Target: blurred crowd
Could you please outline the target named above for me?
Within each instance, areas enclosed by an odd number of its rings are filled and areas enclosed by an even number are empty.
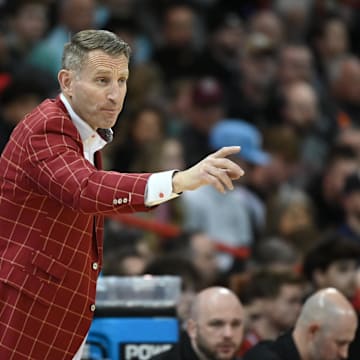
[[[124,172],[152,172],[171,169],[185,169],[222,146],[241,145],[241,152],[233,158],[246,171],[233,190],[222,195],[209,186],[187,193],[172,201],[159,206],[149,213],[106,220],[104,275],[172,274],[182,276],[183,294],[178,310],[180,319],[187,319],[191,299],[200,290],[213,285],[227,286],[238,295],[245,307],[246,335],[241,350],[242,354],[261,339],[273,339],[294,326],[304,300],[315,291],[327,287],[335,287],[345,295],[360,313],[360,14],[358,2],[349,0],[232,0],[97,0],[0,0],[0,152],[5,145],[14,127],[29,111],[47,97],[56,97],[59,91],[57,80],[63,46],[75,32],[89,28],[106,29],[116,33],[131,45],[132,51],[127,99],[114,131],[114,140],[104,151],[106,169]],[[360,335],[357,335],[357,347],[351,354],[360,354]]]

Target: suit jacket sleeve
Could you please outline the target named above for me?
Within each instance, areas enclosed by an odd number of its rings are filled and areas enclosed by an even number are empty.
[[[83,147],[79,135],[70,119],[60,115],[55,119],[45,120],[43,125],[32,130],[26,143],[26,158],[24,162],[24,170],[31,188],[59,202],[63,205],[84,213],[109,214],[116,212],[143,211],[148,209],[144,204],[144,196],[147,180],[150,174],[126,174],[99,170],[83,157]]]

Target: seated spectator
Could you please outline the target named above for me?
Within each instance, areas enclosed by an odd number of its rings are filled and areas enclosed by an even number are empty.
[[[291,271],[297,270],[300,262],[300,253],[293,244],[287,241],[282,238],[274,237],[270,237],[262,239],[256,244],[253,255],[252,259],[254,263],[254,267],[263,269],[269,271]]]
[[[279,52],[279,64],[277,78],[279,90],[282,94],[287,87],[297,82],[307,82],[313,84],[315,83],[315,75],[314,60],[311,51],[308,46],[304,45],[288,43],[284,45]]]
[[[7,142],[13,129],[23,117],[48,96],[51,95],[53,89],[50,82],[46,77],[48,74],[32,67],[24,67],[18,71],[10,78],[9,82],[0,95],[0,153],[1,153]]]
[[[210,146],[218,151],[222,146],[241,145],[241,151],[231,158],[243,168],[246,174],[246,180],[235,183],[234,191],[228,192],[220,197],[209,187],[205,187],[189,195],[185,194],[181,197],[184,204],[185,226],[189,230],[199,229],[205,232],[213,238],[220,242],[233,247],[251,246],[256,236],[263,228],[265,220],[265,206],[262,196],[267,189],[268,180],[266,170],[271,160],[268,154],[262,149],[260,132],[252,125],[244,121],[236,119],[232,120],[223,120],[214,126],[210,134]],[[226,254],[220,254],[218,259],[222,272],[237,271],[244,266],[244,262],[233,262],[237,260]]]
[[[237,70],[239,56],[243,48],[245,39],[244,26],[240,17],[235,13],[222,10],[211,15],[210,16],[207,22],[207,31],[206,42],[204,51],[199,60],[201,66],[200,73],[205,76],[213,76],[219,80],[226,87],[229,83],[233,81],[234,74]]]
[[[310,35],[316,58],[318,71],[324,80],[328,81],[332,76],[334,65],[348,54],[350,50],[349,31],[348,23],[340,16],[342,15],[328,13],[323,16],[315,23],[313,31]]]
[[[327,287],[334,287],[343,293],[351,302],[354,306],[359,305],[356,300],[359,290],[357,287],[357,277],[359,269],[360,249],[360,244],[336,234],[328,236],[314,246],[305,257],[303,267],[304,273],[308,280],[310,280],[315,291]],[[360,326],[350,347],[349,360],[357,360],[360,353]],[[360,319],[360,308],[357,308],[357,315]]]
[[[226,360],[235,360],[235,355],[242,341],[243,336],[244,314],[242,306],[236,295],[227,288],[219,287],[209,287],[198,293],[191,305],[190,317],[187,321],[186,332],[181,339],[179,343],[169,350],[152,358],[154,360],[213,360],[217,359]]]
[[[244,333],[244,339],[238,353],[242,357],[246,352],[260,341],[267,338],[267,321],[268,321],[264,305],[263,292],[260,286],[252,281],[251,276],[245,279],[245,275],[242,286],[240,284],[240,294],[239,291],[235,291],[240,297],[240,299],[244,307],[245,314]]]
[[[249,33],[243,48],[242,56],[239,58],[237,71],[234,72],[232,85],[228,90],[226,96],[226,100],[228,104],[228,111],[229,117],[240,118],[244,118],[254,125],[263,127],[268,124],[268,109],[270,105],[270,100],[274,90],[274,84],[277,66],[277,50],[271,40],[263,33]],[[272,116],[271,121],[275,120]]]
[[[345,146],[347,146],[351,148],[356,152],[359,162],[360,162],[360,126],[350,126],[352,127],[347,127],[341,130],[338,134],[336,138],[336,145]]]
[[[273,236],[281,236],[293,246],[303,255],[307,250],[318,238],[318,231],[315,223],[314,208],[311,198],[303,191],[299,189],[290,187],[284,187],[267,203],[267,233]]]
[[[332,97],[332,102],[337,106],[336,113],[336,119],[340,130],[349,126],[360,126],[360,84],[360,61],[358,57],[354,56],[349,56],[344,58],[343,58],[336,63],[332,72],[329,87]]]
[[[314,290],[316,290],[327,287],[334,287],[340,291],[351,300],[355,294],[356,288],[356,276],[359,265],[360,253],[360,245],[335,233],[336,234],[327,235],[313,246],[305,256],[303,264],[303,271],[305,276],[311,283]]]
[[[220,279],[220,270],[216,259],[217,251],[214,241],[206,234],[200,231],[195,231],[191,232],[186,232],[175,238],[167,240],[164,247],[166,254],[177,254],[185,258],[190,259],[199,272],[203,286],[206,287],[215,285]]]
[[[192,83],[189,96],[191,100],[188,105],[189,109],[187,113],[189,119],[184,119],[185,123],[178,136],[184,148],[184,152],[185,162],[187,166],[194,164],[206,155],[211,152],[211,148],[209,144],[209,135],[213,126],[219,122],[223,118],[225,113],[224,94],[224,90],[222,84],[213,77],[202,77]]]
[[[297,81],[287,86],[283,94],[283,104],[281,108],[281,118],[284,126],[296,136],[299,143],[300,157],[299,171],[297,174],[297,181],[301,186],[315,176],[320,174],[324,166],[325,160],[332,142],[335,129],[333,122],[321,112],[319,95],[314,86],[304,81]]]
[[[103,274],[113,276],[124,276],[143,275],[146,267],[153,257],[154,256],[154,252],[146,238],[143,231],[138,230],[125,227],[122,224],[109,219],[106,223],[104,242],[104,259]]]
[[[340,225],[338,231],[340,234],[352,239],[360,245],[360,171],[358,170],[346,178],[343,193],[343,205],[345,213],[345,218],[344,223]]]
[[[244,360],[305,360],[314,359],[318,360],[341,359],[346,359],[348,355],[350,343],[353,341],[358,323],[354,309],[347,299],[338,291],[332,288],[327,288],[317,292],[306,301],[297,320],[294,330],[286,333],[282,335],[275,340],[261,342],[256,345],[245,354]]]
[[[56,12],[57,18],[56,26],[48,33],[46,37],[35,46],[28,57],[28,61],[32,64],[41,68],[47,71],[52,75],[54,79],[57,79],[57,74],[61,67],[62,52],[63,46],[69,40],[72,35],[81,30],[90,29],[95,27],[95,19],[96,1],[92,0],[64,0],[56,3],[58,7]]]
[[[162,16],[160,33],[162,37],[159,42],[158,47],[154,51],[152,61],[158,64],[163,74],[166,82],[170,83],[180,77],[193,77],[197,75],[199,71],[198,62],[197,60],[200,55],[199,47],[197,41],[198,28],[197,23],[198,19],[198,15],[193,7],[183,2],[176,2],[168,5],[165,9]]]
[[[23,0],[18,1],[7,1],[6,8],[8,16],[9,26],[9,30],[7,36],[7,40],[12,61],[18,64],[22,63],[24,59],[42,38],[44,36],[48,26],[48,22],[47,18],[49,5],[47,1],[39,0],[33,0],[29,1]]]
[[[249,31],[251,33],[259,33],[263,34],[268,37],[273,44],[278,48],[282,46],[286,36],[283,22],[276,11],[270,10],[264,10],[255,11],[248,21]]]
[[[265,319],[262,330],[258,335],[264,340],[276,339],[281,334],[293,327],[300,312],[304,291],[304,285],[301,277],[292,272],[283,272],[260,271],[254,273],[251,277],[251,283],[257,290],[258,298],[262,299],[263,312]],[[242,298],[240,288],[240,299]]]
[[[342,199],[344,184],[346,177],[358,169],[359,163],[356,152],[352,148],[345,146],[335,146],[332,149],[327,159],[324,170],[320,177],[313,179],[307,190],[310,196],[314,202],[316,215],[316,222],[319,230],[323,231],[336,229],[344,220],[344,212],[342,204]]]
[[[110,250],[104,257],[104,265],[103,274],[113,276],[136,276],[143,275],[147,263],[145,257],[134,247],[127,246],[129,247],[121,247],[110,252]]]
[[[293,272],[285,271],[274,271],[260,270],[250,273],[233,275],[230,280],[230,287],[238,295],[244,306],[245,312],[245,330],[244,341],[239,351],[239,355],[242,355],[261,340],[273,340],[293,327],[298,316],[301,308],[304,291],[304,283],[302,278]]]
[[[190,260],[174,254],[175,255],[160,255],[151,260],[146,267],[144,271],[145,274],[156,275],[163,275],[178,276],[181,278],[182,286],[180,299],[177,305],[177,315],[180,321],[181,327],[185,326],[186,321],[190,314],[190,306],[197,292],[201,290],[201,278],[197,269]]]
[[[113,145],[111,156],[113,160],[112,169],[117,171],[124,172],[149,171],[154,170],[158,164],[154,164],[154,153],[158,154],[159,144],[164,138],[166,129],[166,116],[161,108],[152,104],[145,104],[147,105],[138,106],[136,110],[131,113],[125,118],[123,122],[120,122],[118,127],[121,139],[118,143]]]

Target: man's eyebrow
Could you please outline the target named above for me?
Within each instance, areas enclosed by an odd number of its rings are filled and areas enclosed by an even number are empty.
[[[96,75],[100,75],[105,74],[103,75],[111,74],[113,71],[109,69],[101,68],[100,68],[96,70]],[[120,74],[118,75],[123,76],[129,76],[129,71],[127,70],[125,70],[118,73]]]

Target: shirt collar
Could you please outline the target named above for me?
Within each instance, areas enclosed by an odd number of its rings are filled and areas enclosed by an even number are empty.
[[[85,145],[90,139],[96,139],[99,147],[97,150],[102,149],[107,143],[111,141],[107,141],[96,131],[86,122],[77,115],[71,106],[69,102],[62,92],[60,98],[69,114],[72,121],[79,133],[82,141]],[[112,138],[112,129],[106,129],[111,135]]]

